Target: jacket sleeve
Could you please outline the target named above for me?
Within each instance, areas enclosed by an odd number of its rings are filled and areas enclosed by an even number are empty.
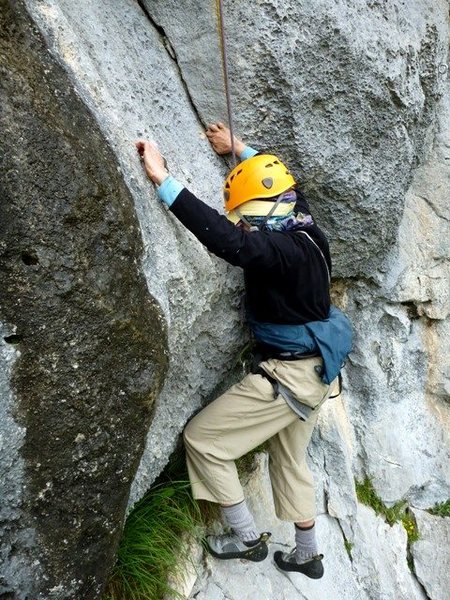
[[[170,207],[171,211],[185,227],[191,231],[201,243],[205,245],[207,249],[230,264],[244,268],[252,266],[258,268],[269,269],[278,266],[282,260],[279,249],[270,236],[263,232],[249,232],[235,226],[224,216],[197,198],[184,187]]]

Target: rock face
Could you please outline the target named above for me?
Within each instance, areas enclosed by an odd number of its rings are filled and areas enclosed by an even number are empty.
[[[173,174],[218,210],[226,162],[216,157],[201,134],[204,123],[226,116],[214,10],[198,0],[121,0],[112,4],[106,0],[2,0],[1,78],[2,100],[2,251],[0,415],[1,570],[0,595],[12,598],[98,598],[114,555],[126,508],[140,498],[164,467],[188,418],[224,384],[245,341],[239,308],[242,285],[240,273],[212,257],[160,206],[137,158],[132,140],[145,136],[159,141]],[[195,598],[253,597],[262,588],[269,598],[331,598],[336,580],[345,598],[406,598],[441,598],[445,577],[426,578],[434,569],[425,547],[412,551],[418,578],[408,571],[406,534],[400,525],[390,527],[355,500],[354,477],[370,476],[381,499],[388,504],[403,499],[415,510],[419,527],[428,539],[426,508],[449,498],[448,447],[450,375],[449,262],[450,104],[448,78],[449,5],[443,0],[392,1],[348,0],[231,2],[225,3],[232,90],[238,132],[252,145],[278,151],[298,174],[319,223],[329,235],[334,259],[333,296],[355,322],[356,346],[345,372],[344,398],[327,406],[312,441],[310,457],[318,483],[319,533],[327,545],[327,575],[320,593],[308,582],[271,579],[264,569],[251,582],[245,565],[232,582],[227,567],[215,564],[196,582]],[[274,523],[264,470],[249,490],[260,522],[290,543],[290,526]],[[354,544],[352,561],[345,551],[344,541]]]
[[[404,194],[411,180],[413,169],[424,154],[427,127],[433,123],[435,104],[445,90],[448,43],[448,3],[444,1],[416,0],[413,5],[396,2],[325,0],[310,2],[294,0],[273,0],[257,3],[232,1],[224,3],[232,87],[237,129],[259,148],[268,147],[281,153],[293,170],[300,175],[325,228],[333,241],[335,272],[341,276],[375,278],[394,241],[402,212]],[[177,2],[142,0],[148,11],[165,33],[175,52],[195,105],[204,119],[215,119],[225,114],[215,15],[205,10],[202,0],[181,0]],[[186,28],[186,14],[193,16]]]
[[[164,126],[180,111],[179,126],[193,143],[184,150],[185,164],[191,163],[192,144],[204,154],[206,142],[198,137],[199,129],[173,63],[141,9],[131,0],[116,14],[97,5],[98,20],[87,16],[92,7],[86,1],[85,42],[74,34],[80,24],[80,4],[2,2],[2,270],[2,357],[0,445],[1,527],[2,540],[0,594],[16,598],[97,598],[114,559],[132,483],[143,451],[146,462],[135,482],[132,501],[145,491],[163,468],[190,413],[223,380],[233,355],[244,339],[237,310],[240,281],[234,272],[224,286],[228,269],[193,242],[190,235],[174,225],[154,197],[140,165],[132,141],[157,130],[164,141]],[[203,166],[201,195],[208,196],[208,174],[219,186],[224,170],[209,149],[209,158]],[[104,17],[115,51],[105,48],[97,63],[88,36],[97,39]],[[130,38],[147,71],[131,77]],[[167,106],[160,115],[151,100],[155,89],[165,90]],[[52,27],[60,16],[59,32],[74,35],[74,39],[62,39],[59,55]],[[182,139],[175,129],[170,136],[174,154]],[[152,416],[154,425],[145,451],[146,437]],[[140,56],[143,42],[152,58]],[[47,28],[37,29],[45,17]]]

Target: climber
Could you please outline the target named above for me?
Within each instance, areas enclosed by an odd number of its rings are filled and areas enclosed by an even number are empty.
[[[332,394],[343,362],[351,347],[351,328],[346,318],[337,308],[330,306],[329,287],[331,261],[326,237],[313,220],[306,200],[289,171],[276,156],[259,153],[234,136],[234,148],[241,161],[224,181],[225,217],[197,198],[167,171],[164,159],[155,144],[141,139],[135,143],[148,176],[156,185],[159,198],[181,222],[212,252],[229,263],[244,269],[248,323],[256,341],[254,366],[249,374],[197,414],[187,425],[184,434],[188,470],[194,497],[220,504],[223,517],[231,529],[231,533],[207,536],[206,547],[211,554],[220,559],[243,558],[257,562],[267,557],[269,532],[259,533],[245,500],[234,461],[268,440],[270,477],[277,517],[295,524],[295,547],[291,553],[274,552],[275,565],[283,572],[300,572],[315,580],[323,576],[323,555],[318,552],[315,531],[315,494],[312,476],[306,463],[306,450],[322,404]],[[231,131],[221,123],[209,125],[206,134],[214,150],[221,155],[231,152]]]

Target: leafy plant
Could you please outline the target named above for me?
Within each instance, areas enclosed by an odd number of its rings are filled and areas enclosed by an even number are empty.
[[[346,539],[344,539],[344,545],[348,555],[351,561],[353,560],[352,554],[352,550],[354,545],[353,543]]]
[[[406,509],[404,514],[401,517],[402,523],[406,531],[409,543],[413,543],[419,539],[419,533],[417,525],[414,517],[408,509]]]
[[[410,511],[406,501],[401,500],[390,507],[386,506],[378,495],[377,495],[370,478],[366,477],[362,482],[355,481],[355,485],[357,497],[360,502],[373,508],[377,515],[382,515],[388,524],[392,525],[396,522],[402,522],[407,534],[409,544],[419,539],[419,534],[416,522],[413,515]]]

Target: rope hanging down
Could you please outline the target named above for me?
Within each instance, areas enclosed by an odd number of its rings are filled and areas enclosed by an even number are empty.
[[[234,144],[234,126],[232,113],[231,98],[229,87],[229,79],[228,66],[227,53],[225,29],[222,0],[216,0],[217,17],[220,36],[220,40],[222,60],[222,66],[227,107],[229,130],[230,128],[231,144],[231,148],[233,157],[234,167],[237,163],[237,159]]]

